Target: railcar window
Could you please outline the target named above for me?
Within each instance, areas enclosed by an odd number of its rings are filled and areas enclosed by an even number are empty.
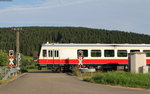
[[[48,53],[49,57],[52,57],[53,55],[52,50],[49,50]]]
[[[101,57],[101,50],[91,50],[91,57]]]
[[[142,51],[146,53],[146,57],[150,57],[150,50],[144,50]]]
[[[117,52],[117,56],[120,57],[127,57],[127,50],[118,50]]]
[[[80,57],[78,56],[88,57],[88,50],[84,50],[80,49],[82,50],[77,50],[77,56]]]
[[[54,57],[59,57],[59,52],[60,51],[56,50],[54,52]]]
[[[53,51],[51,49],[51,54],[50,54],[52,58],[53,56]]]
[[[140,50],[130,50],[130,52],[140,52]]]
[[[43,50],[43,57],[47,57],[47,50]]]
[[[114,50],[104,50],[104,56],[107,57],[114,57]]]
[[[55,49],[54,54],[55,52],[55,57],[57,57],[57,51]]]
[[[56,50],[56,57],[59,57],[59,52],[60,51]]]

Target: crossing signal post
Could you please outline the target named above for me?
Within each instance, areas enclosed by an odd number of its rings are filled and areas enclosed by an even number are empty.
[[[83,51],[80,50],[78,53],[79,53],[78,60],[79,61],[78,65],[81,69],[82,66],[83,68],[84,66],[82,62],[84,57],[83,56]]]
[[[16,67],[15,63],[14,65],[14,60],[16,57],[14,55],[14,51],[13,50],[9,50],[9,54],[8,58],[10,62],[9,62],[8,66],[11,67]]]

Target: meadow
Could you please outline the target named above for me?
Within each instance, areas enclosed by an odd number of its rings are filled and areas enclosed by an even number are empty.
[[[150,73],[144,74],[134,74],[126,72],[107,72],[105,73],[97,73],[91,77],[87,77],[82,79],[85,81],[86,81],[94,83],[105,84],[114,85],[127,87],[142,88],[150,89]]]

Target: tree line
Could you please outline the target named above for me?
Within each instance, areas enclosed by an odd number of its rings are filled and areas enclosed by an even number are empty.
[[[48,42],[51,43],[108,43],[115,43],[117,44],[122,43],[127,43],[131,44],[131,43],[135,44],[142,43],[149,44],[150,42],[150,37],[149,35],[134,33],[114,30],[96,29],[80,27],[23,27],[21,28],[24,30],[20,31],[20,52],[25,55],[30,56],[37,56],[40,50],[41,44]],[[6,52],[8,52],[8,50],[14,50],[17,48],[15,47],[16,41],[16,31],[12,30],[12,28],[0,28],[0,49]]]

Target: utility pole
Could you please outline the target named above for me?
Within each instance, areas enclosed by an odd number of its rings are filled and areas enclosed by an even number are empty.
[[[20,47],[19,42],[19,31],[17,31],[16,34],[16,57],[17,61],[16,59],[17,63],[17,67],[19,70],[19,64],[20,66],[19,61],[19,45]]]
[[[19,34],[22,29],[23,28],[17,27],[19,28],[13,28],[14,31],[16,31],[16,57],[17,69],[20,69],[19,64],[20,66],[20,61],[19,63],[20,59],[19,61],[20,57],[20,48],[19,50],[20,46],[19,41],[19,36],[20,38]]]

